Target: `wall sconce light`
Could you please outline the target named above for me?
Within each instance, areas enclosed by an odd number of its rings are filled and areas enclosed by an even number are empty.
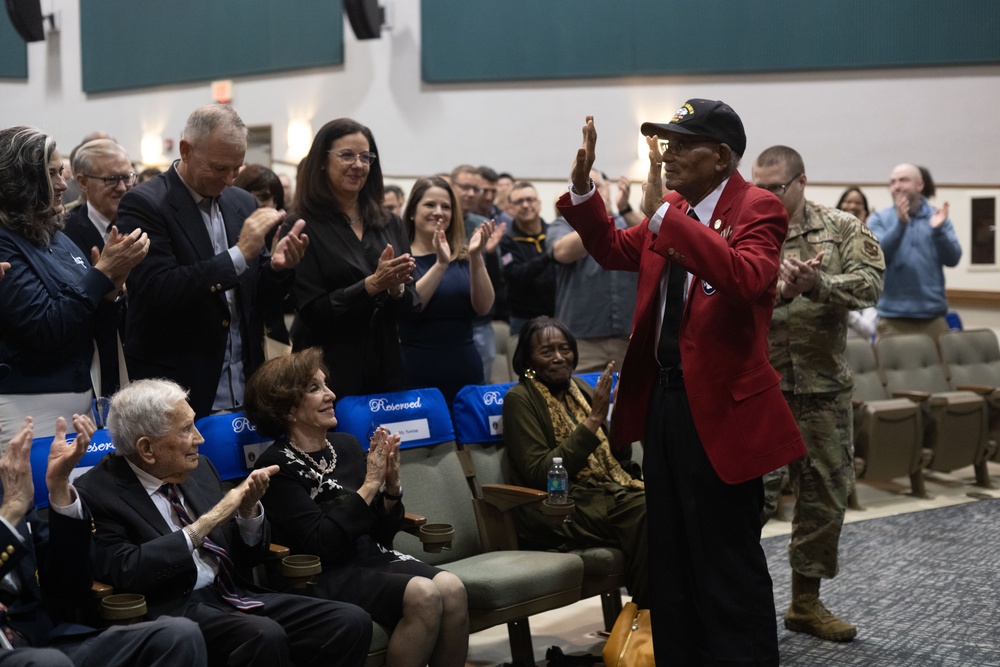
[[[142,136],[140,146],[141,160],[144,165],[159,165],[164,164],[166,160],[163,154],[164,141],[162,135],[158,132],[145,132]]]
[[[299,119],[290,121],[287,128],[287,157],[289,162],[297,163],[308,154],[313,138],[313,133],[310,121],[303,119]]]

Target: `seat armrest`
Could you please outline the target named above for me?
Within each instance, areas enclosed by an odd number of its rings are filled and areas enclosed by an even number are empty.
[[[990,396],[997,388],[989,385],[959,385],[955,388],[960,391],[970,391],[982,396]]]
[[[271,543],[269,547],[269,551],[266,559],[281,559],[291,554],[291,551],[289,547],[275,543]]]
[[[91,591],[92,596],[98,600],[112,594],[114,590],[111,585],[101,582],[95,580],[92,582]]]
[[[905,398],[918,403],[925,402],[930,398],[931,394],[927,392],[908,390],[899,390],[891,392],[894,398]]]
[[[427,518],[422,515],[410,512],[405,512],[403,518],[401,530],[419,537],[420,531],[420,527],[427,524]]]
[[[484,484],[482,488],[483,492],[483,500],[503,512],[507,511],[515,507],[539,503],[547,499],[547,493],[542,491],[525,487],[502,484]]]
[[[865,404],[863,400],[855,398],[852,398],[851,402],[852,406],[854,409],[858,409],[862,408]]]

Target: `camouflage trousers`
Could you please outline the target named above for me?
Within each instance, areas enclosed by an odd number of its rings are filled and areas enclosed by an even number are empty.
[[[838,570],[838,545],[849,496],[855,484],[851,391],[797,395],[786,391],[784,395],[803,436],[807,449],[807,455],[790,463],[787,468],[795,501],[791,539],[789,545],[789,558],[792,569],[802,575],[818,578],[833,578]],[[765,507],[772,511],[777,505],[784,468],[764,476]]]

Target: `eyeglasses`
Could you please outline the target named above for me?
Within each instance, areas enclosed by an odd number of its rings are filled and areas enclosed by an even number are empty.
[[[760,188],[768,191],[781,198],[790,185],[799,178],[802,174],[800,173],[791,178],[787,183],[774,185],[756,185]]]
[[[693,138],[688,140],[672,139],[659,139],[658,143],[661,154],[667,153],[676,156],[688,151],[701,144],[712,143],[718,143],[710,139],[700,138]]]
[[[330,151],[330,154],[336,156],[343,165],[353,165],[358,158],[363,165],[369,166],[376,160],[377,155],[371,152],[356,153],[350,150],[344,150],[337,152]]]
[[[103,177],[86,174],[82,174],[87,178],[91,178],[102,181],[106,187],[117,187],[118,183],[123,183],[127,188],[135,184],[136,175],[133,171],[128,173]]]
[[[519,199],[511,201],[511,204],[518,207],[526,205],[530,205],[535,203],[539,201],[537,197],[524,197]]]
[[[460,184],[456,183],[454,187],[464,192],[478,195],[483,191],[480,187],[473,184]]]

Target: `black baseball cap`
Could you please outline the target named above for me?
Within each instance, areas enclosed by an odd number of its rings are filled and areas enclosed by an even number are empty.
[[[668,123],[644,122],[640,129],[643,136],[659,136],[668,131],[689,135],[703,136],[726,144],[742,158],[746,148],[746,136],[741,119],[730,106],[721,101],[694,98],[687,101],[674,115]]]

